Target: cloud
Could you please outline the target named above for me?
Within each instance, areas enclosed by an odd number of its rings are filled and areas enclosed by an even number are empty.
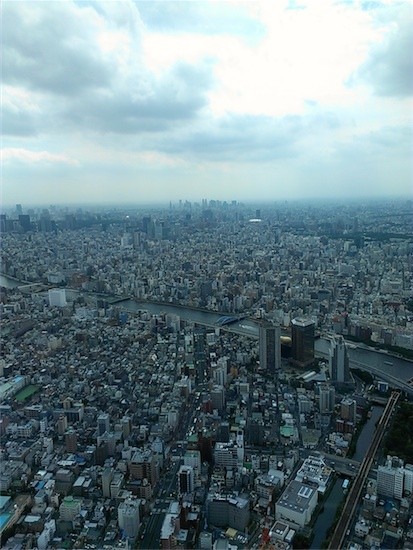
[[[386,23],[392,27],[382,41],[373,47],[367,60],[353,76],[351,82],[361,81],[371,85],[376,95],[387,97],[405,97],[413,95],[413,14],[411,5],[405,6],[394,14],[391,10],[389,15],[394,19]]]
[[[4,2],[2,9],[3,78],[5,82],[17,85],[22,84],[32,88],[63,95],[73,95],[85,90],[107,86],[113,77],[113,73],[103,57],[96,39],[100,26],[99,18],[93,10],[84,8],[80,10],[68,2]]]
[[[186,33],[213,36],[225,34],[237,36],[248,42],[256,41],[266,34],[265,24],[251,16],[251,12],[245,2],[209,2],[202,0],[194,2],[184,2],[171,0],[167,2],[163,1],[137,2],[138,9],[144,24],[152,31],[171,34]]]
[[[37,120],[41,114],[41,108],[36,99],[24,89],[3,85],[2,90],[1,114],[2,116],[2,132],[3,136],[32,136],[37,134],[37,129],[36,124]]]
[[[165,130],[175,123],[184,123],[197,117],[199,111],[208,104],[207,93],[213,84],[212,66],[210,61],[197,60],[196,65],[178,60],[179,56],[161,73],[152,72],[145,64],[140,41],[143,28],[136,6],[130,2],[102,2],[77,5],[69,2],[38,3],[8,2],[4,9],[4,81],[13,87],[38,97],[38,103],[47,116],[37,117],[27,109],[27,105],[11,100],[4,110],[6,133],[10,135],[30,136],[43,132],[60,132],[63,126],[67,132],[79,131],[132,134]]]
[[[242,182],[249,190],[251,181],[261,181],[262,198],[273,193],[274,181],[284,181],[282,193],[322,194],[328,185],[330,194],[347,192],[346,178],[352,178],[354,194],[363,186],[374,194],[374,179],[390,187],[395,180],[390,172],[394,170],[401,189],[412,174],[407,161],[411,137],[406,127],[408,82],[410,75],[410,28],[400,4],[386,0],[368,5],[359,0],[340,2],[336,0],[258,2],[155,2],[67,0],[60,2],[5,2],[3,8],[3,122],[5,173],[10,201],[18,181],[23,199],[25,182],[29,179],[45,191],[58,183],[58,190],[79,188],[93,200],[100,196],[100,181],[106,183],[105,196],[116,198],[120,179],[125,193],[134,191],[137,177],[140,185],[138,197],[149,196],[151,185],[156,185],[157,196],[182,192],[199,193],[206,188],[213,194],[236,196]],[[346,85],[349,75],[353,75],[352,86]],[[371,86],[355,86],[363,81]]]
[[[4,162],[14,162],[12,161],[28,164],[36,164],[40,163],[49,164],[59,164],[75,166],[79,165],[78,161],[63,154],[56,154],[45,151],[35,151],[19,148],[4,148],[1,152],[2,158]]]
[[[150,73],[141,72],[130,76],[127,83],[119,88],[108,89],[102,92],[96,92],[85,97],[80,105],[73,103],[69,104],[64,114],[67,124],[85,128],[93,132],[107,132],[125,134],[141,134],[147,132],[157,132],[165,130],[176,124],[185,123],[196,117],[199,111],[207,105],[206,92],[212,83],[207,66],[194,67],[183,63],[178,63],[158,78]]]
[[[206,160],[216,162],[229,161],[241,164],[248,162],[269,162],[280,159],[291,159],[300,155],[303,140],[309,139],[314,140],[325,133],[329,133],[339,126],[340,122],[338,116],[328,113],[309,116],[288,116],[276,118],[259,115],[246,115],[232,114],[222,117],[201,122],[197,126],[168,139],[158,141],[157,147],[167,153],[185,155],[193,159]]]

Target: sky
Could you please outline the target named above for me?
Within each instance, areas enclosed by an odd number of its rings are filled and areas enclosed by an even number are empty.
[[[208,199],[254,201],[286,199],[412,196],[413,1],[312,0],[200,1],[3,1],[1,5],[2,48],[3,56],[1,98],[2,204],[139,203]]]

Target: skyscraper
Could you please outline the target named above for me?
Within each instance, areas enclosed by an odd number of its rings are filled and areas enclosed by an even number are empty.
[[[306,367],[312,364],[314,360],[314,333],[315,323],[310,319],[300,318],[296,318],[291,321],[292,327],[292,356],[293,362],[302,367]]]
[[[280,336],[281,338],[280,328],[278,325],[274,325],[268,321],[262,321],[259,328],[259,354],[260,366],[263,370],[273,374],[279,371],[281,364],[281,349]]]
[[[335,335],[331,342],[329,360],[329,366],[331,379],[336,382],[346,382],[350,381],[349,360],[344,338],[340,335]]]

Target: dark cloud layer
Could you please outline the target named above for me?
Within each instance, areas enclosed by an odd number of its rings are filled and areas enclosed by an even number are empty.
[[[86,95],[80,104],[71,104],[64,115],[68,123],[83,127],[91,132],[98,131],[126,134],[140,134],[140,133],[166,130],[174,125],[184,123],[196,117],[199,110],[205,106],[207,101],[205,94],[211,84],[211,80],[207,68],[203,67],[196,68],[180,62],[158,79],[147,73],[136,74],[121,88],[115,88],[101,92]]]
[[[17,182],[38,181],[46,196],[54,182],[72,185],[71,177],[81,189],[91,193],[100,177],[108,183],[122,179],[126,190],[133,187],[137,171],[150,184],[157,181],[161,189],[167,190],[171,181],[187,180],[190,190],[195,172],[200,185],[213,185],[221,170],[226,171],[228,184],[237,192],[236,178],[253,179],[258,172],[269,190],[277,169],[291,188],[303,193],[308,182],[336,182],[330,191],[348,193],[346,181],[350,178],[356,195],[364,184],[375,193],[377,179],[384,189],[393,184],[405,190],[411,179],[411,130],[403,120],[404,98],[412,94],[413,52],[411,13],[376,2],[361,5],[367,35],[356,34],[355,42],[362,50],[377,25],[383,30],[383,42],[373,45],[366,63],[353,75],[352,84],[368,83],[376,96],[391,97],[392,101],[376,97],[360,111],[358,103],[329,95],[329,73],[313,79],[317,86],[306,88],[306,78],[288,80],[293,73],[312,75],[312,68],[303,64],[307,39],[315,40],[318,31],[312,16],[305,27],[306,9],[291,0],[285,22],[287,31],[289,19],[302,23],[302,34],[297,36],[295,64],[286,67],[284,61],[289,59],[288,39],[281,36],[272,50],[263,48],[267,38],[275,39],[274,28],[256,21],[244,5],[221,2],[166,2],[67,0],[60,2],[6,1],[3,6],[2,36],[4,95],[2,110],[2,133],[11,137],[5,147],[8,151],[7,174],[10,197]],[[255,93],[284,78],[288,82],[284,96]],[[194,52],[179,52],[191,32],[194,37]],[[345,1],[344,5],[360,15],[360,3]],[[222,55],[211,44],[213,35],[215,44],[229,47]],[[147,50],[169,44],[172,52]],[[347,74],[337,59],[337,71],[345,79]],[[281,113],[276,116],[242,114],[243,109],[248,113]],[[211,192],[221,192],[220,186],[214,186]],[[298,102],[289,101],[289,91]],[[271,100],[281,103],[272,109]]]

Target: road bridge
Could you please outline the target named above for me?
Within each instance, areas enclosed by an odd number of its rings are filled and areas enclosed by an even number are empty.
[[[325,460],[336,472],[345,476],[353,478],[357,476],[361,464],[359,461],[340,456],[322,452],[319,453]]]
[[[376,367],[352,360],[350,363],[350,367],[355,367],[368,372],[379,378],[388,382],[394,387],[406,392],[406,393],[413,394],[413,385],[403,381],[396,377],[388,373],[383,371]]]

